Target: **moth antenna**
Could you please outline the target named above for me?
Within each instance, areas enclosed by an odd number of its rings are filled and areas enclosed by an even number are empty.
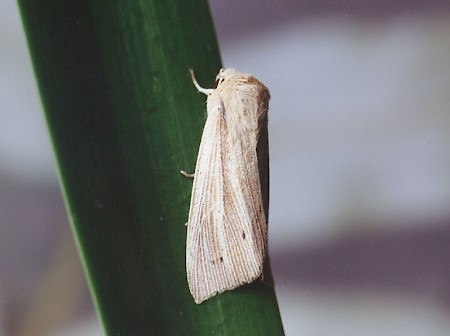
[[[194,85],[197,89],[200,92],[206,95],[207,95],[211,94],[214,90],[215,89],[210,89],[202,88],[198,83],[195,77],[194,71],[191,69],[189,69],[190,74]]]

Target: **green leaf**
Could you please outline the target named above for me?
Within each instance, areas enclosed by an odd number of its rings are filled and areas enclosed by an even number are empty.
[[[108,335],[282,335],[283,331],[274,290],[257,282],[217,296],[200,305],[195,304],[188,290],[185,272],[185,246],[187,218],[192,182],[179,174],[180,169],[194,170],[197,150],[205,117],[205,97],[197,92],[190,80],[188,69],[193,67],[202,86],[211,86],[221,64],[209,9],[206,1],[118,1],[19,0],[20,7],[57,161],[66,204],[99,314]]]

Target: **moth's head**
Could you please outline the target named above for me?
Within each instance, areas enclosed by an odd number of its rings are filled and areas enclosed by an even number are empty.
[[[235,76],[237,73],[238,72],[234,69],[225,69],[221,68],[217,76],[216,77],[215,84],[214,88],[216,88],[222,84],[225,81],[231,77]]]

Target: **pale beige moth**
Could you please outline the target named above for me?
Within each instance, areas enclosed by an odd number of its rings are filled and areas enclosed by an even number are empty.
[[[195,170],[189,215],[187,227],[186,262],[187,279],[190,291],[197,305],[221,292],[236,288],[244,284],[249,283],[262,276],[263,266],[267,251],[267,230],[269,191],[268,139],[267,124],[268,103],[270,97],[268,89],[252,75],[238,72],[233,69],[221,70],[217,76],[215,89],[205,89],[199,86],[191,70],[192,79],[198,91],[207,95],[207,119],[204,127]]]

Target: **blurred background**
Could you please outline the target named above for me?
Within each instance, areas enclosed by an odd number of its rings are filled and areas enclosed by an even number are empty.
[[[252,73],[270,88],[272,96],[270,114],[271,196],[270,219],[270,249],[278,299],[287,335],[435,336],[450,335],[450,2],[441,0],[391,1],[329,1],[211,0],[210,4],[225,66]],[[103,335],[94,311],[70,230],[59,188],[50,144],[16,2],[4,0],[0,4],[0,68],[0,335]]]

